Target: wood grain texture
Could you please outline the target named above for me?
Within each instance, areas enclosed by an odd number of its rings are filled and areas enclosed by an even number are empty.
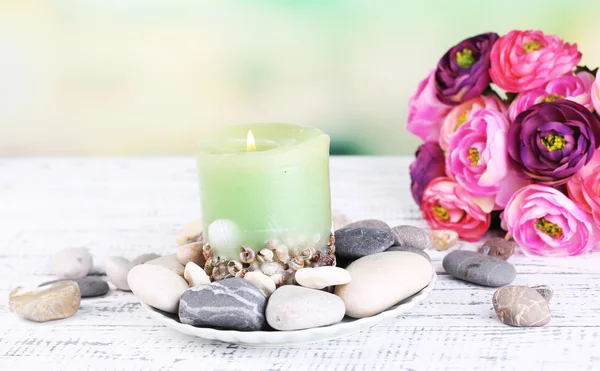
[[[491,300],[494,290],[457,281],[441,273],[435,289],[425,302],[409,313],[353,336],[326,342],[283,348],[256,348],[209,342],[178,333],[155,323],[141,308],[133,295],[112,289],[107,296],[83,300],[81,309],[74,318],[50,323],[38,324],[23,320],[7,311],[8,291],[19,285],[32,286],[51,279],[47,262],[52,252],[67,247],[87,247],[92,253],[99,271],[108,255],[121,255],[131,258],[146,252],[175,252],[175,234],[184,223],[200,215],[195,166],[193,158],[131,158],[69,159],[28,158],[24,159],[0,159],[0,370],[44,369],[69,370],[101,369],[154,370],[181,369],[214,370],[594,370],[600,359],[596,345],[600,337],[600,254],[570,259],[510,258],[518,273],[515,285],[548,284],[556,290],[551,302],[552,320],[546,327],[526,329],[508,327],[500,323],[493,312]],[[333,209],[344,212],[350,219],[379,218],[393,224],[425,225],[409,193],[408,158],[332,158],[331,171]]]

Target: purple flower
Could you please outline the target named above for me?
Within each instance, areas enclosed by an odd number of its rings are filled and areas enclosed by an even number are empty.
[[[437,90],[437,96],[440,101],[449,105],[456,105],[473,98],[480,96],[486,89],[491,81],[489,73],[490,63],[490,53],[493,45],[499,37],[497,33],[485,33],[464,40],[447,51],[438,63],[435,75]]]
[[[540,103],[524,111],[518,115],[508,131],[508,153],[514,167],[537,183],[554,186],[564,184],[592,158],[597,143],[600,143],[600,122],[590,111],[580,104],[567,100],[561,99],[553,102]]]
[[[437,143],[430,142],[421,145],[416,152],[416,160],[410,165],[411,187],[411,192],[416,203],[420,206],[422,201],[422,197],[424,190],[427,186],[434,178],[446,176],[445,169],[445,154]]]

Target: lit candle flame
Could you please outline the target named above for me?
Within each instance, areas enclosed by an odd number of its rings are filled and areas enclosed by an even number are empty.
[[[256,151],[256,147],[255,140],[253,134],[251,130],[249,130],[247,136],[247,152],[251,152]]]

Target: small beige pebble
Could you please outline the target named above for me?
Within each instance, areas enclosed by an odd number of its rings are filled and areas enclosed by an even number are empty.
[[[197,219],[186,224],[182,229],[176,236],[176,243],[180,246],[188,243],[195,242],[201,237],[203,229],[203,224],[201,219]]]
[[[543,326],[551,320],[551,315],[548,303],[544,297],[534,289],[526,286],[506,286],[498,289],[494,294],[492,300],[493,307],[499,319],[505,324],[517,327],[534,327]]]
[[[333,230],[335,231],[344,227],[352,222],[347,216],[339,212],[334,211],[333,213],[332,220]]]
[[[259,289],[259,290],[264,296],[268,298],[276,289],[275,282],[271,278],[260,272],[256,271],[252,272],[248,272],[244,275],[244,279],[248,281],[252,284]]]
[[[22,287],[18,287],[9,294],[9,307],[11,312],[15,313],[24,318],[37,322],[43,322],[71,317],[77,312],[80,306],[80,290],[78,284],[73,281],[61,281],[34,289],[27,289]]]
[[[118,256],[108,257],[108,259],[105,266],[108,279],[119,289],[125,291],[131,291],[127,281],[128,272],[136,265],[125,258]]]
[[[184,274],[184,278],[188,283],[190,287],[197,287],[205,285],[211,282],[210,278],[202,268],[196,264],[192,262],[188,262],[185,267]]]
[[[299,269],[294,276],[297,283],[302,286],[315,289],[322,289],[326,287],[340,285],[349,283],[352,280],[349,272],[342,268],[330,266],[322,266],[324,267],[304,268]]]
[[[52,273],[61,279],[78,279],[87,276],[93,266],[93,259],[89,252],[84,248],[68,248],[57,252],[52,255],[50,264]]]
[[[431,247],[436,250],[441,251],[447,250],[449,248],[455,245],[458,240],[458,236],[457,232],[449,230],[428,230],[427,233],[431,240]]]
[[[158,309],[171,313],[177,313],[181,296],[185,290],[189,289],[188,283],[180,276],[171,270],[158,265],[145,264],[135,266],[131,269],[128,275],[128,283],[131,289],[138,299],[147,304]]]
[[[145,264],[147,262],[151,260],[157,259],[161,257],[161,255],[154,253],[146,253],[148,254],[143,254],[135,258],[132,262],[135,265]]]
[[[171,270],[179,275],[179,276],[183,277],[184,273],[184,265],[180,263],[177,257],[177,254],[171,254],[152,260],[148,261],[144,264],[158,265],[166,268]]]
[[[202,267],[205,265],[206,260],[203,254],[203,242],[192,242],[180,246],[177,252],[177,256],[178,260],[184,267],[187,263],[192,262]]]

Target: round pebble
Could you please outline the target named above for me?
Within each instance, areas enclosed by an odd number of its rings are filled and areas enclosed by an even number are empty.
[[[514,241],[510,241],[500,237],[492,237],[482,245],[480,251],[485,254],[499,258],[505,260],[512,256],[517,246],[517,245]]]
[[[552,299],[554,294],[554,290],[549,286],[545,285],[538,285],[530,287],[535,290],[548,302]]]
[[[425,250],[431,246],[431,242],[428,234],[422,229],[417,227],[406,225],[398,226],[391,229],[391,232],[394,238],[394,245],[399,246],[408,246]]]
[[[259,290],[264,296],[268,298],[276,289],[276,285],[273,279],[259,271],[254,271],[252,272],[248,272],[242,277],[252,284],[259,289]]]
[[[315,289],[322,289],[326,287],[350,283],[351,279],[350,274],[344,269],[338,267],[328,266],[322,266],[324,267],[302,268],[296,271],[294,278],[298,284],[304,287]]]
[[[204,267],[206,260],[203,254],[203,242],[194,242],[186,244],[179,247],[177,254],[177,258],[180,263],[185,266],[187,263],[192,262],[199,266]]]
[[[96,297],[104,295],[109,291],[109,286],[106,281],[100,278],[96,277],[88,277],[90,276],[79,279],[72,280],[79,286],[81,298],[85,298]],[[51,281],[40,284],[38,287],[43,287],[57,282],[61,282],[65,280],[54,280],[56,281]]]
[[[81,296],[79,286],[74,281],[65,280],[34,289],[27,289],[23,287],[18,287],[9,293],[9,307],[11,312],[15,313],[24,318],[37,322],[43,322],[71,317],[79,310]]]
[[[180,246],[189,243],[198,241],[202,241],[203,223],[201,219],[197,219],[186,224],[182,229],[176,236],[176,243]]]
[[[377,229],[366,227],[346,227],[335,232],[335,240],[336,254],[343,258],[347,258],[354,259],[384,251],[393,245],[394,239],[389,230]]]
[[[494,293],[492,301],[493,307],[499,319],[504,323],[511,326],[522,327],[536,327],[545,325],[550,321],[551,317],[550,310],[547,301],[535,289],[524,286],[507,286],[499,289]]]
[[[177,254],[171,254],[169,255],[163,256],[159,258],[148,261],[144,264],[156,265],[164,267],[176,273],[183,278],[185,266],[179,262]]]
[[[339,322],[343,319],[345,312],[345,307],[344,303],[340,297],[326,292],[293,285],[287,285],[279,288],[271,295],[266,308],[266,319],[269,325],[275,329],[284,331],[305,329],[331,325]]]
[[[350,219],[345,216],[344,214],[334,211],[333,210],[332,221],[333,229],[334,231],[342,228],[346,226],[351,223]]]
[[[135,265],[129,260],[119,256],[114,256],[109,258],[106,262],[106,271],[109,281],[113,283],[119,290],[127,291],[131,291],[131,290],[128,284],[127,277],[129,272]]]
[[[516,275],[515,269],[512,265],[501,259],[471,251],[456,250],[451,252],[445,256],[442,263],[445,271],[453,277],[466,281],[485,286],[496,287],[507,285],[515,279]]]
[[[366,256],[355,261],[346,268],[351,276],[351,282],[347,284],[336,286],[335,292],[344,302],[346,309],[346,315],[355,318],[362,318],[377,314],[387,309],[418,292],[428,285],[432,276],[432,266],[428,260],[417,254],[408,252],[392,251]]]
[[[240,278],[229,278],[220,281],[216,281],[208,285],[188,289],[182,294],[179,309],[179,318],[182,323],[194,326],[219,328],[243,331],[260,331],[265,325],[265,310],[267,299],[259,290],[247,280]]]
[[[161,257],[161,255],[154,253],[146,253],[148,254],[143,254],[135,258],[132,262],[135,265],[145,264],[146,262],[157,259]]]
[[[366,220],[361,220],[350,223],[344,226],[344,228],[362,228],[360,227],[379,229],[390,231],[390,226],[386,223],[380,220],[374,219],[364,219]]]
[[[429,254],[425,251],[421,249],[412,247],[410,246],[393,246],[384,251],[387,251],[385,252],[396,251],[401,251],[415,253],[424,257],[429,261],[431,262],[431,258]]]
[[[88,275],[93,265],[93,259],[89,252],[84,248],[69,248],[56,252],[51,258],[51,272],[59,278],[64,279],[75,279],[82,278]]]
[[[431,247],[439,251],[443,251],[448,249],[454,246],[458,240],[459,237],[457,232],[450,230],[428,230],[427,233],[431,241]]]
[[[144,264],[135,266],[131,269],[128,275],[128,282],[129,286],[138,299],[147,304],[153,307],[169,313],[177,313],[181,296],[189,287],[188,283],[180,276],[171,270],[158,265]]]
[[[193,262],[190,262],[186,264],[184,271],[184,278],[188,283],[190,287],[197,287],[205,285],[211,282],[210,278],[202,268]]]

